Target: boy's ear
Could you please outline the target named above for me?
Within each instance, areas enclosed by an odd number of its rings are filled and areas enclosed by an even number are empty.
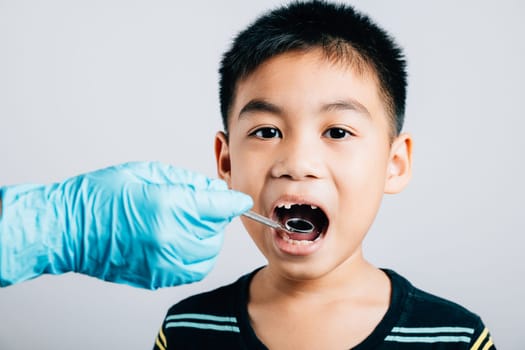
[[[218,177],[227,182],[228,186],[231,187],[230,181],[231,179],[231,164],[227,137],[224,132],[218,131],[215,137],[214,147],[216,160],[217,171]]]
[[[385,193],[390,194],[400,193],[406,186],[411,179],[412,169],[412,139],[409,134],[403,133],[396,138],[392,144],[390,154],[385,185]]]

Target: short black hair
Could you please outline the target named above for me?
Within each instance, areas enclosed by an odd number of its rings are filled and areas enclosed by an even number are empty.
[[[402,50],[386,32],[375,24],[369,17],[360,13],[349,5],[337,4],[314,0],[315,1],[296,1],[271,11],[263,15],[236,36],[230,48],[223,56],[219,70],[220,78],[219,86],[220,105],[224,129],[228,133],[228,117],[235,95],[235,90],[238,82],[252,73],[265,61],[280,54],[291,51],[306,51],[320,47],[328,57],[335,60],[345,60],[349,58],[355,63],[363,63],[374,71],[377,76],[379,87],[391,119],[392,131],[396,136],[401,131],[404,120],[407,78],[406,63]]]

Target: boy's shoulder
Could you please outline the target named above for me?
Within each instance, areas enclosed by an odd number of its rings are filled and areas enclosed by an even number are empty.
[[[241,277],[237,281],[210,291],[191,296],[172,306],[168,311],[155,342],[155,349],[165,350],[174,348],[187,349],[264,349],[263,345],[259,342],[250,327],[246,309],[249,284],[252,277],[257,270]],[[258,345],[246,347],[245,343]]]
[[[389,310],[382,323],[387,324],[390,329],[385,339],[390,342],[409,343],[453,343],[462,344],[469,349],[474,345],[492,343],[490,336],[480,317],[457,303],[424,291],[416,287],[405,278],[391,270],[384,270],[392,281],[392,302]],[[387,322],[389,317],[393,317],[391,322]]]
[[[416,287],[404,277],[391,270],[385,269],[383,271],[387,274],[392,282],[393,292],[392,301],[399,300],[399,314],[403,313],[407,321],[420,321],[432,324],[433,323],[444,324],[448,321],[461,324],[463,323],[468,324],[476,323],[480,320],[479,316],[457,303],[425,291]],[[396,305],[391,306],[396,308]]]

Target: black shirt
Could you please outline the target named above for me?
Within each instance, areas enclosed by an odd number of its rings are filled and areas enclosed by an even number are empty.
[[[376,349],[415,349],[422,350],[429,349],[438,350],[463,349],[482,350],[495,349],[488,331],[479,317],[457,304],[430,294],[416,288],[407,280],[391,270],[382,270],[390,277],[392,288],[391,303],[382,320],[368,337],[353,350]],[[245,349],[260,350],[268,348],[258,339],[250,323],[247,307],[250,282],[258,269],[251,273],[243,276],[233,283],[208,292],[189,297],[170,308],[156,339],[154,349],[160,350],[171,349]]]

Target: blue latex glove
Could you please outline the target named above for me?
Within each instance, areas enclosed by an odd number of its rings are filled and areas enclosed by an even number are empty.
[[[214,180],[201,175],[160,163],[136,162],[111,167],[71,178],[63,182],[50,185],[29,185],[0,187],[3,209],[0,219],[0,286],[5,286],[36,277],[44,273],[57,274],[74,271],[109,281],[151,289],[193,282],[201,279],[209,272],[222,245],[224,227],[235,217],[248,210],[252,205],[252,199],[244,194],[227,189],[227,185],[221,180]]]

